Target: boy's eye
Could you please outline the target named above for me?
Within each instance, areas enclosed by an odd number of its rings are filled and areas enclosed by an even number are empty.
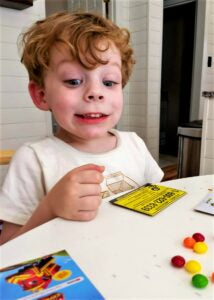
[[[103,80],[103,84],[108,87],[112,87],[113,85],[118,84],[116,82],[108,80],[104,81]]]
[[[72,86],[77,86],[81,84],[82,82],[82,80],[78,79],[68,79],[70,80],[65,80],[64,82]]]

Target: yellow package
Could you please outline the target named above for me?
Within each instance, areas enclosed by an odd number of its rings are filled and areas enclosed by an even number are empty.
[[[175,189],[173,188],[160,185],[148,184],[148,185],[140,187],[130,192],[110,201],[112,204],[116,205],[136,211],[152,216],[156,215],[159,212],[180,198],[186,194],[186,192],[182,190]]]

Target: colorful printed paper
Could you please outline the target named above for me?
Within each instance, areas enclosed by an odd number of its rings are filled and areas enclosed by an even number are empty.
[[[92,300],[97,299],[104,299],[100,293],[65,250],[42,257],[3,269],[0,270],[0,299],[9,300],[13,300],[17,299],[24,300],[32,300],[30,299],[45,300],[90,299]]]
[[[198,211],[213,215],[214,215],[214,192],[211,192],[207,194],[203,199],[195,208],[196,211]]]

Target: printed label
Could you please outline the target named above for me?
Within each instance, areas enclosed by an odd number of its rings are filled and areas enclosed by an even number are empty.
[[[176,189],[169,187],[158,185],[146,185],[148,186],[143,186],[131,192],[121,196],[115,199],[110,201],[113,204],[136,211],[152,216],[156,215],[159,212],[186,194],[186,192],[181,190]]]

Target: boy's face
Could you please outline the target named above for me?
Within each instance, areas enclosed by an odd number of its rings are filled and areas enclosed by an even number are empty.
[[[87,70],[76,61],[72,61],[69,52],[64,49],[57,47],[53,48],[51,54],[50,69],[45,73],[43,93],[44,99],[46,101],[56,120],[60,126],[72,140],[78,138],[86,140],[90,139],[103,137],[107,135],[108,131],[116,125],[121,115],[123,104],[121,65],[121,57],[118,49],[113,44],[108,50],[100,54],[101,59],[109,61],[107,65],[100,65],[96,68],[92,70]]]

